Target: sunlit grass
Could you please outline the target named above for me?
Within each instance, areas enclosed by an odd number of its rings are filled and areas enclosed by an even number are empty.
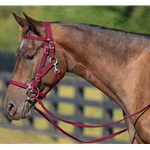
[[[64,115],[70,115],[70,116],[74,114],[75,110],[75,106],[71,104],[65,103],[60,102],[58,105],[58,113]]]
[[[84,106],[84,115],[85,117],[89,117],[93,118],[91,117],[96,118],[100,118],[98,119],[102,118],[103,114],[103,109],[98,107],[88,106]]]
[[[35,117],[34,120],[34,126],[36,129],[47,130],[49,127],[50,126],[48,121],[42,118],[39,118]]]
[[[85,99],[89,100],[93,99],[92,100],[98,101],[102,101],[103,99],[102,100],[103,96],[101,92],[99,92],[101,91],[95,88],[91,88],[87,87],[84,89],[84,95]]]
[[[122,118],[123,118],[122,110],[118,109],[114,109],[113,112],[113,119],[117,121],[118,120]]]
[[[59,89],[58,94],[60,97],[64,97],[71,98],[75,97],[75,91],[74,87],[70,86],[60,86]]]
[[[127,131],[123,133],[114,137],[114,139],[120,141],[129,142],[129,136],[128,131]],[[115,128],[114,131],[115,132],[122,130],[124,129],[119,128]]]
[[[58,122],[58,124],[61,128],[67,132],[72,133],[74,132],[74,126],[69,124],[67,124],[63,122]]]
[[[102,133],[103,129],[101,128],[84,128],[83,132],[85,136],[91,136],[97,138],[102,136]],[[86,124],[88,124],[87,122]],[[92,123],[92,125],[93,125],[93,124]]]
[[[14,130],[2,128],[0,128],[0,144],[46,144],[57,143],[57,141],[51,138],[47,135],[44,135],[33,133],[34,132],[24,131],[25,132]]]

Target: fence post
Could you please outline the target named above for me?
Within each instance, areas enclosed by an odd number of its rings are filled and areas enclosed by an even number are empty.
[[[83,114],[84,108],[82,104],[81,106],[81,102],[84,96],[84,89],[80,87],[77,87],[76,90],[76,101],[75,104],[76,104],[75,108],[76,106],[75,111],[75,116],[78,121],[76,122],[80,123],[84,123],[80,120],[83,118]],[[83,131],[83,128],[81,127],[75,127],[75,128],[74,132],[75,136],[80,137],[84,136],[82,135]]]
[[[113,110],[108,108],[107,109],[107,104],[110,103],[111,103],[113,102],[109,100],[111,99],[109,98],[106,96],[105,95],[104,102],[103,115],[103,119],[105,123],[107,122],[108,123],[112,123],[113,121]],[[109,135],[113,133],[113,127],[111,126],[109,127],[104,127],[103,130],[103,136],[105,136]]]
[[[55,101],[51,101],[50,105],[50,109],[53,114],[57,114],[58,108],[58,103]],[[50,123],[50,134],[51,132],[54,136],[57,132],[57,129],[52,125]],[[58,93],[58,87],[56,86],[53,90],[54,97],[57,97]],[[55,124],[58,124],[58,121],[55,119],[51,117],[51,118]],[[55,140],[57,140],[57,138],[55,137],[52,138]]]

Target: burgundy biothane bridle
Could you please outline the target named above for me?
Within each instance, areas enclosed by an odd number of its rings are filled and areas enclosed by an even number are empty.
[[[110,126],[117,124],[140,113],[142,113],[142,114],[149,109],[150,105],[150,104],[146,106],[146,107],[139,111],[120,120],[116,122],[114,122],[110,124],[97,125],[95,126],[82,124],[75,122],[64,120],[60,118],[59,118],[53,114],[43,105],[42,100],[42,99],[46,98],[46,94],[58,84],[61,78],[60,77],[60,71],[57,67],[58,60],[57,59],[55,56],[55,47],[54,42],[52,37],[52,33],[50,23],[46,22],[43,22],[43,24],[45,28],[45,33],[46,31],[45,37],[32,36],[32,35],[25,34],[24,37],[24,38],[41,41],[44,41],[45,43],[43,54],[39,69],[37,74],[34,80],[30,84],[26,84],[12,80],[10,80],[9,84],[14,84],[12,85],[18,86],[22,88],[27,89],[27,99],[25,100],[30,100],[30,97],[28,97],[28,92],[30,92],[36,94],[36,95],[34,98],[35,101],[39,103],[42,108],[51,116],[56,119],[69,124],[80,127],[93,128],[107,127]],[[128,130],[126,129],[124,129],[122,130],[107,136],[93,140],[89,141],[83,141],[79,139],[68,133],[61,128],[52,120],[44,113],[41,111],[35,106],[34,105],[34,109],[38,112],[46,119],[55,127],[60,131],[71,138],[79,142],[84,143],[93,143],[103,141],[118,135],[126,131]],[[45,94],[41,93],[38,87],[42,77],[52,68],[54,68],[54,70],[56,77],[57,81],[55,85]],[[49,55],[50,55],[49,64],[46,66],[45,67],[46,60]]]
[[[30,84],[26,84],[12,80],[10,80],[9,84],[13,84],[26,89],[30,92],[37,94],[35,99],[39,97],[41,97],[41,99],[46,98],[46,95],[49,91],[45,94],[44,94],[40,92],[38,87],[39,83],[40,82],[42,77],[53,67],[54,67],[54,71],[56,75],[57,81],[56,85],[60,80],[60,72],[58,68],[57,70],[57,65],[58,61],[56,57],[55,56],[55,47],[54,42],[52,36],[51,28],[49,23],[45,22],[43,22],[43,24],[46,30],[46,34],[45,37],[41,37],[29,35],[25,34],[24,37],[25,38],[34,40],[43,41],[45,42],[44,51],[43,49],[43,54],[39,69],[36,76],[34,82],[33,80]],[[46,61],[47,58],[50,53],[50,55],[49,64],[44,68]]]

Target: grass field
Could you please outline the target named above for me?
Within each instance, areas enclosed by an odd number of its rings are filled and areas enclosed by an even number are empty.
[[[62,144],[66,143],[70,144],[74,142],[73,141],[66,139],[61,139],[61,138],[57,140],[54,139],[47,135],[39,134],[29,131],[23,131],[25,132],[10,129],[2,128],[0,128],[0,144],[59,144],[57,143]]]
[[[42,144],[55,143],[55,140],[50,139],[48,136],[44,135],[40,135],[35,133],[27,132],[23,132],[15,130],[8,129],[2,128],[0,128],[0,144],[34,144],[32,143],[36,144],[40,143]]]

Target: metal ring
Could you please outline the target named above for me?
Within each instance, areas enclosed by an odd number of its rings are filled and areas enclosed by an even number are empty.
[[[39,97],[40,93],[40,91],[38,87],[34,87],[30,85],[29,86],[27,89],[26,96],[27,94],[27,100],[31,100],[29,99],[30,97],[29,98],[28,93],[32,93],[37,95],[34,97]],[[36,89],[38,93],[33,92],[33,88],[35,88]]]
[[[57,65],[58,61],[58,59],[56,57],[52,58],[52,56],[49,60],[49,62],[56,61],[52,64],[55,66]]]

